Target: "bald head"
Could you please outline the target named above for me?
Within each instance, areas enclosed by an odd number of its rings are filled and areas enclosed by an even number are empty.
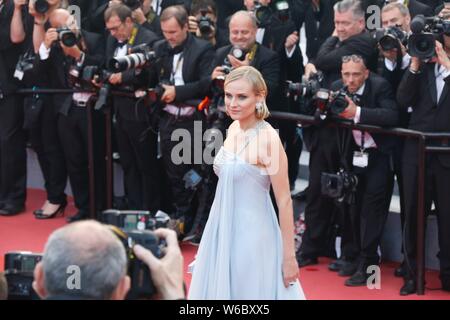
[[[250,48],[254,45],[256,41],[257,23],[255,16],[251,12],[245,11],[238,11],[231,17],[229,25],[230,37],[230,43],[234,46],[236,46],[246,50],[250,50]]]
[[[58,295],[71,296],[93,299],[111,299],[122,280],[126,277],[127,261],[125,250],[122,244],[114,234],[105,226],[95,221],[84,221],[71,224],[57,230],[50,236],[46,245],[41,263],[36,268],[35,277],[41,297]],[[79,286],[72,287],[68,286],[71,272],[79,272]]]
[[[49,18],[50,25],[54,28],[58,28],[67,27],[72,31],[76,33],[78,32],[78,28],[76,20],[68,11],[64,9],[59,8],[54,10],[50,13]]]

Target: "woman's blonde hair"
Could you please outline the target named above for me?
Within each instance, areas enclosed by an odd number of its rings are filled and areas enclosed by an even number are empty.
[[[263,95],[264,99],[261,106],[256,108],[256,117],[259,119],[265,119],[270,116],[269,110],[265,101],[267,94],[267,87],[265,82],[261,74],[258,70],[253,67],[249,66],[243,66],[237,68],[233,70],[227,75],[225,80],[224,87],[225,87],[230,83],[241,79],[245,79],[250,83],[253,88],[255,94],[259,94]]]

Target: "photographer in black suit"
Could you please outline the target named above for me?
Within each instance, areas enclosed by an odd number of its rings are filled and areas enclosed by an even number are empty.
[[[151,68],[155,78],[150,80],[153,85],[159,84],[164,88],[164,92],[160,98],[162,109],[159,122],[161,151],[165,170],[168,176],[173,198],[172,200],[176,211],[170,216],[177,221],[179,234],[188,233],[192,226],[195,216],[195,206],[193,205],[195,194],[190,188],[186,188],[186,183],[183,179],[187,173],[196,167],[195,154],[202,155],[202,149],[195,146],[202,144],[193,139],[199,135],[194,135],[195,124],[200,125],[203,117],[197,110],[197,105],[207,94],[210,81],[211,68],[214,52],[211,44],[190,34],[188,30],[188,15],[183,6],[173,6],[164,10],[160,16],[161,26],[165,39],[156,43],[154,47],[157,56],[163,58]],[[190,144],[183,140],[174,141],[172,135],[177,128],[179,133],[190,132]],[[183,147],[183,155],[180,154],[179,147]],[[190,147],[190,156],[186,153]]]
[[[26,195],[26,163],[25,140],[24,133],[22,129],[23,119],[22,107],[23,99],[18,95],[14,93],[18,87],[18,82],[14,77],[16,65],[19,57],[22,52],[22,45],[11,42],[11,24],[15,6],[13,1],[2,1],[0,4],[0,215],[14,215],[24,210]]]
[[[353,164],[352,172],[358,177],[355,198],[355,202],[350,209],[351,223],[343,226],[352,230],[344,230],[344,234],[351,232],[356,245],[359,250],[356,272],[344,283],[348,286],[365,286],[370,273],[366,273],[369,266],[379,265],[380,261],[377,251],[381,238],[388,211],[390,186],[393,182],[393,172],[391,164],[391,154],[396,145],[388,136],[353,130],[344,130],[350,146],[348,156],[349,163]],[[361,56],[352,55],[343,57],[342,70],[342,79],[332,85],[332,90],[339,90],[345,86],[347,94],[357,97],[353,100],[346,96],[348,107],[339,115],[356,123],[381,126],[396,126],[398,118],[397,107],[390,84],[380,76],[369,72]]]
[[[309,168],[310,172],[305,217],[307,227],[302,240],[302,245],[297,256],[300,266],[304,266],[318,263],[317,256],[326,255],[334,255],[334,236],[330,226],[334,225],[333,218],[337,209],[332,201],[321,195],[321,172],[337,172],[340,158],[339,154],[336,128],[318,126],[304,128],[304,141],[310,152],[310,161]],[[305,66],[305,75],[308,79],[310,74],[321,70],[324,75],[322,86],[327,88],[342,76],[340,68],[343,56],[357,54],[363,57],[370,69],[375,70],[377,60],[376,43],[365,30],[364,13],[361,8],[359,1],[351,0],[343,0],[334,5],[334,16],[335,30],[332,36],[327,39],[320,48],[316,58]],[[354,257],[356,253],[351,242],[348,246],[345,242],[341,244],[343,258],[350,256]]]
[[[334,18],[333,7],[337,0],[300,0],[298,6],[298,18],[296,22],[300,25],[305,24],[306,44],[306,54],[309,60],[314,60],[318,52],[320,47],[333,32],[334,28]]]
[[[104,62],[104,42],[102,37],[79,29],[73,16],[63,9],[55,9],[49,17],[50,28],[46,32],[35,62],[36,73],[45,78],[46,85],[50,88],[59,89],[75,89],[80,85],[81,71],[85,66],[102,66]],[[76,93],[72,94],[54,94],[51,99],[56,109],[58,130],[65,157],[71,185],[78,213],[74,216],[69,218],[68,221],[74,221],[88,217],[89,200],[88,175],[88,130],[86,106],[90,101],[93,93]],[[96,200],[98,210],[102,210],[103,202],[102,191],[104,187],[102,178],[104,171],[100,167],[104,160],[102,117],[98,112],[93,112],[94,144],[94,157],[96,165]],[[67,27],[76,37],[77,41],[74,46],[67,46],[62,43],[57,28]],[[57,212],[52,215],[35,215],[42,219],[54,217]]]
[[[406,51],[405,45],[400,41],[398,41],[398,47],[390,50],[384,50],[379,46],[380,52],[384,57],[384,61],[382,71],[382,76],[389,81],[395,93],[399,84],[410,63],[411,57]],[[383,7],[381,16],[383,28],[397,27],[406,33],[410,33],[410,26],[411,18],[407,7],[400,3],[390,3]],[[393,140],[397,140],[397,146],[393,151],[393,162],[394,172],[398,186],[400,201],[400,214],[402,230],[404,226],[405,216],[404,194],[402,168],[402,156],[404,139],[400,137],[392,137]],[[409,108],[399,110],[399,118],[398,127],[406,128],[408,127],[410,115],[412,110]],[[394,272],[395,276],[404,276],[406,268],[403,262]],[[394,182],[391,187],[391,197],[394,190]]]
[[[450,35],[444,34],[442,40],[436,42],[436,57],[429,63],[422,62],[416,57],[412,57],[409,69],[404,75],[397,92],[397,98],[400,108],[406,108],[412,107],[411,119],[409,125],[409,129],[427,132],[450,132],[450,111],[448,107],[450,103],[450,58]],[[440,277],[443,290],[450,291],[450,232],[450,200],[448,193],[450,186],[450,155],[443,153],[427,154],[425,165],[425,212],[429,212],[432,200],[435,204],[437,213],[440,269]],[[415,271],[417,216],[417,186],[418,182],[417,173],[417,142],[411,139],[405,141],[403,153],[403,170],[405,193],[406,219],[406,251],[409,264],[407,268],[407,274],[404,285],[400,291],[401,295],[416,293]],[[448,146],[448,139],[429,141],[437,146]]]
[[[157,129],[152,127],[147,108],[143,103],[134,98],[117,96],[113,96],[112,100],[116,116],[116,134],[120,157],[120,162],[124,171],[125,188],[129,209],[136,210],[150,210],[154,212],[160,209],[160,196],[159,178],[157,162]],[[105,12],[105,22],[110,34],[107,40],[106,55],[107,61],[127,55],[128,49],[138,45],[145,44],[151,46],[157,40],[157,36],[152,32],[133,22],[131,9],[122,4],[116,4],[109,7]],[[147,85],[148,81],[147,69],[132,69],[112,74],[109,78],[109,83],[120,89],[134,91]]]
[[[408,9],[412,18],[419,14],[427,16],[432,16],[434,9],[426,4],[423,3],[416,0],[407,0],[403,1],[393,0],[362,0],[363,9],[366,13],[367,8],[372,5],[377,5],[381,10],[385,4],[392,3],[399,3],[405,5]]]

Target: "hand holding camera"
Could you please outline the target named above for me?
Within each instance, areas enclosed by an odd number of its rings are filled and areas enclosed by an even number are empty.
[[[117,85],[122,83],[122,73],[116,73],[112,74],[109,78],[109,82],[114,85]]]
[[[171,85],[162,84],[162,86],[164,89],[164,93],[161,98],[161,102],[162,101],[166,103],[172,103],[175,99],[176,95],[175,86]]]
[[[56,28],[49,28],[45,34],[44,40],[44,44],[47,49],[50,49],[54,42],[59,40],[59,36]]]
[[[346,119],[354,119],[354,118],[356,114],[357,107],[355,103],[350,97],[346,96],[345,97],[346,102],[347,100],[348,105],[343,112],[338,115]]]
[[[290,52],[293,48],[299,41],[299,39],[300,39],[297,31],[295,31],[287,37],[285,43],[285,48]]]
[[[436,49],[437,63],[443,66],[448,70],[450,70],[450,60],[445,50],[444,49],[442,44],[438,41],[436,41]]]
[[[132,16],[133,20],[137,22],[137,23],[141,25],[145,23],[147,20],[143,11],[139,6],[137,9],[136,9],[132,12]]]
[[[23,6],[27,5],[28,1],[29,0],[14,0],[14,5],[16,10],[20,10]]]
[[[163,299],[169,300],[180,299],[184,299],[185,295],[183,285],[183,257],[178,242],[176,233],[172,230],[166,229],[158,229],[153,232],[159,239],[166,242],[167,246],[164,250],[164,256],[160,259],[156,258],[151,251],[147,250],[139,245],[135,245],[133,249],[135,255],[149,267],[153,283]]]
[[[233,68],[237,68],[243,66],[249,66],[250,64],[249,58],[247,53],[244,60],[240,60],[234,56],[230,54],[227,57],[230,63]]]

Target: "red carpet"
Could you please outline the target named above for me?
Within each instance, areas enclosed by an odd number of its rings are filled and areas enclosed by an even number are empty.
[[[315,300],[354,300],[358,299],[385,300],[399,299],[444,300],[450,300],[450,293],[439,290],[426,290],[426,295],[422,296],[413,295],[406,297],[399,296],[398,291],[402,284],[402,280],[393,276],[394,268],[399,264],[386,262],[382,265],[381,290],[370,290],[365,287],[350,288],[343,285],[345,278],[341,278],[337,274],[327,270],[328,259],[321,259],[319,265],[300,269],[300,279],[307,298]],[[32,211],[41,206],[45,198],[45,193],[40,190],[29,190],[27,206],[27,212],[13,217],[0,217],[0,233],[1,237],[0,246],[0,270],[4,269],[4,254],[9,251],[22,250],[27,251],[42,252],[47,238],[52,231],[66,224],[64,217],[47,220],[35,220]],[[190,245],[182,245],[182,249],[185,260],[186,283],[188,287],[192,276],[187,273],[188,264],[193,261],[197,248]],[[426,275],[427,282],[426,286],[431,289],[439,287],[438,273],[434,271],[428,271]],[[76,210],[71,201],[66,211],[66,216],[74,214]]]

